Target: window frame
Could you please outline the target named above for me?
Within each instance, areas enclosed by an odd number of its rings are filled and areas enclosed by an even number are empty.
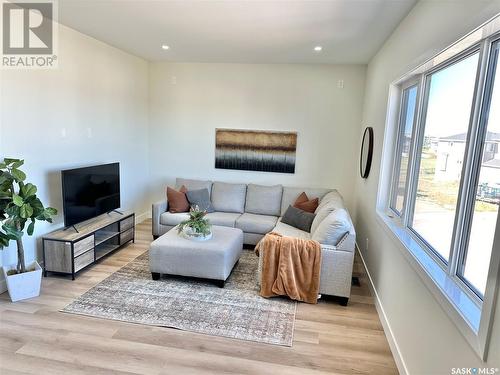
[[[407,196],[406,191],[408,187],[410,173],[409,172],[412,160],[413,141],[410,142],[410,148],[408,158],[407,175],[405,181],[405,191],[403,199],[403,205],[401,211],[398,211],[395,205],[399,183],[399,176],[401,167],[404,129],[403,123],[405,122],[407,105],[405,92],[416,86],[417,90],[414,116],[411,131],[411,137],[412,141],[417,123],[418,106],[419,102],[421,89],[420,84],[420,80],[418,78],[405,81],[400,87],[401,95],[400,103],[398,109],[399,114],[398,127],[398,132],[396,144],[395,156],[393,166],[391,188],[389,203],[389,208],[397,217],[404,218]]]
[[[471,161],[471,166],[479,165],[479,168],[471,168],[469,172],[469,176],[464,205],[464,214],[462,232],[459,240],[461,247],[459,250],[460,254],[457,258],[455,272],[456,276],[482,300],[485,298],[466,278],[464,274],[472,226],[474,211],[483,155],[485,150],[487,133],[488,129],[488,116],[492,98],[494,83],[500,84],[500,82],[494,82],[496,70],[500,67],[500,33],[491,38],[491,43],[483,42],[484,62],[483,73],[485,74],[484,79],[479,78],[483,85],[481,92],[481,103],[478,111],[477,126],[475,130],[473,142],[469,145],[469,149]],[[494,56],[494,45],[496,50],[496,56]],[[493,61],[496,57],[496,61],[493,65]]]
[[[423,96],[421,105],[418,109],[419,115],[419,121],[416,128],[417,132],[416,136],[414,140],[415,146],[414,161],[412,173],[412,182],[408,198],[410,204],[407,214],[406,226],[430,254],[450,276],[453,274],[453,264],[455,261],[455,239],[460,219],[460,209],[463,185],[465,178],[465,171],[468,159],[468,146],[470,142],[471,129],[474,125],[473,114],[475,110],[477,89],[482,55],[480,46],[476,44],[422,74]],[[456,211],[454,220],[452,237],[447,261],[412,225],[415,213],[416,198],[418,187],[418,179],[420,170],[421,158],[425,133],[426,117],[428,108],[430,89],[430,83],[432,75],[450,67],[477,53],[479,53],[474,87],[473,100],[471,104],[471,113],[469,119],[464,157],[458,193]]]
[[[473,165],[481,165],[484,141],[487,129],[487,110],[490,105],[491,97],[486,96],[496,82],[491,72],[492,50],[496,43],[500,43],[500,14],[391,84],[389,94],[384,142],[384,149],[391,151],[382,153],[381,174],[377,199],[377,219],[402,251],[409,262],[481,359],[486,360],[493,315],[496,302],[500,265],[500,252],[492,251],[486,288],[482,300],[480,294],[463,276],[469,235],[480,169],[475,170]],[[444,261],[430,245],[409,227],[414,213],[420,163],[420,156],[425,130],[425,116],[427,109],[429,90],[429,77],[434,73],[445,68],[479,51],[472,105],[458,195],[452,241],[448,263]],[[414,85],[416,81],[418,86],[416,110],[413,127],[402,214],[391,207],[399,176],[400,162],[395,160],[400,157],[402,128],[403,90]],[[493,249],[500,248],[500,214],[499,212],[494,235]],[[500,60],[497,60],[496,69],[500,69]]]

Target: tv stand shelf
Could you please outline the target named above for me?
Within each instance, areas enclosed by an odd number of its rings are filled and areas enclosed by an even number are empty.
[[[131,241],[135,243],[135,214],[131,212],[111,212],[75,225],[76,229],[71,227],[57,230],[46,235],[42,239],[44,276],[47,276],[48,272],[71,275],[73,280],[78,272]]]
[[[108,231],[106,231],[102,230],[104,231],[99,231],[95,232],[95,246],[97,246],[106,241],[120,234],[120,232]]]

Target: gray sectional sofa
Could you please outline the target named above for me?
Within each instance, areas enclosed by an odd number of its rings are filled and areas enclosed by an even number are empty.
[[[320,294],[342,297],[341,303],[345,305],[350,294],[355,242],[355,231],[340,194],[332,189],[287,187],[282,185],[268,186],[250,184],[241,184],[177,178],[176,185],[177,190],[183,185],[189,190],[208,188],[214,211],[206,216],[213,225],[241,228],[245,244],[255,245],[266,233],[273,231],[289,236],[316,240],[321,244],[322,256],[320,287]],[[310,232],[306,232],[281,222],[281,217],[303,191],[310,199],[318,197],[320,201]],[[188,213],[168,213],[168,203],[165,198],[152,206],[153,234],[155,238],[165,233],[187,218]]]

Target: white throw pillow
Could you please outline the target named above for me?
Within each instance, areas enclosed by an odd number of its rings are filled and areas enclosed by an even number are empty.
[[[336,246],[338,243],[351,228],[351,221],[348,212],[344,209],[335,209],[323,220],[320,223],[316,230],[312,234],[312,239],[317,241],[321,244]]]
[[[332,212],[337,209],[344,208],[343,200],[339,193],[335,190],[328,193],[322,198],[315,212],[316,216],[311,226],[311,233],[315,232],[323,220]]]

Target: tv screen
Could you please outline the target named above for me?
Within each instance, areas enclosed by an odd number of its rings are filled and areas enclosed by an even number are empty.
[[[83,221],[111,211],[120,207],[120,186],[119,163],[112,163],[62,171],[63,210],[65,226],[70,226]]]

